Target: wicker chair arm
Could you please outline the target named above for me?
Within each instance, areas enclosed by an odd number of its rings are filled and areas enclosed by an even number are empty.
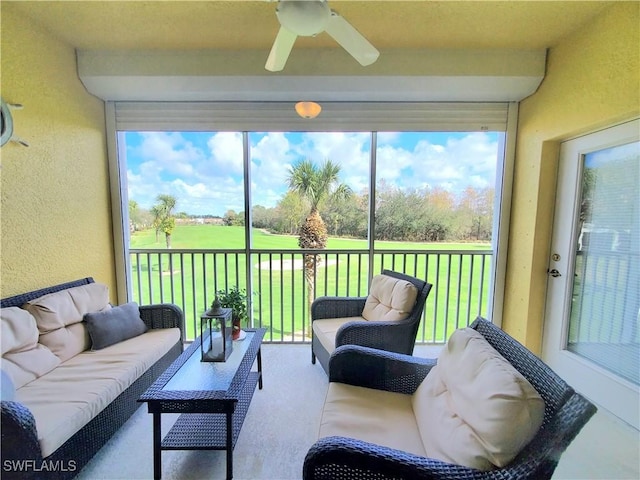
[[[430,458],[417,456],[404,452],[350,438],[333,436],[320,439],[309,450],[305,458],[303,468],[303,480],[310,480],[318,479],[347,480],[358,478],[366,478],[404,480],[449,479],[453,480],[485,478],[484,472],[457,465],[450,464]]]
[[[311,313],[312,320],[331,318],[356,317],[361,315],[366,301],[366,297],[319,297],[312,302]]]
[[[372,348],[381,349],[403,353],[410,353],[406,351],[405,352],[407,341],[414,326],[406,321],[353,321],[342,325],[336,334],[335,343],[336,347],[343,345],[354,344]]]
[[[436,363],[435,359],[420,358],[356,345],[345,345],[337,348],[333,353],[329,361],[329,381],[400,393],[413,394],[425,377]]]
[[[143,321],[149,329],[174,328],[180,328],[182,340],[184,337],[184,315],[181,309],[177,305],[171,304],[157,304],[153,305],[145,305],[139,307],[141,317]]]
[[[12,401],[2,401],[0,410],[1,412],[1,450],[3,463],[12,460],[19,460],[30,459],[39,462],[42,460],[40,445],[38,439],[35,420],[29,409],[25,406],[18,402]],[[6,472],[3,471],[2,477],[4,478]]]

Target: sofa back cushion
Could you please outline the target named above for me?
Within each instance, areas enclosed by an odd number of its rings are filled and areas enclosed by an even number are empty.
[[[19,388],[52,370],[60,363],[60,359],[53,354],[48,348],[38,343],[39,335],[35,319],[29,312],[18,307],[9,307],[0,309],[2,368],[11,379],[15,388]]]
[[[83,351],[90,347],[90,341],[86,326],[82,322],[85,313],[100,311],[110,308],[107,285],[97,283],[91,284],[75,287],[52,293],[26,303],[23,307],[35,317],[40,335],[40,343],[48,347],[63,362]]]
[[[406,319],[410,314],[416,302],[418,292],[417,289],[411,282],[386,275],[378,275],[373,277],[369,294],[366,300],[362,315],[363,318],[370,321],[396,321]]]
[[[474,329],[466,328],[454,332],[438,359],[438,363],[429,373],[414,395],[413,405],[426,452],[429,457],[486,471],[507,465],[535,435],[542,423],[544,414],[544,402],[532,385]]]

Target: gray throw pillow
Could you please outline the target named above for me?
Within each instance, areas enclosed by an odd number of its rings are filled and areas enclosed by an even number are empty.
[[[104,311],[88,313],[84,315],[84,320],[87,325],[88,332],[92,342],[92,350],[98,350],[117,343],[127,339],[133,338],[146,332],[147,328],[140,316],[138,305],[134,302],[130,302]]]

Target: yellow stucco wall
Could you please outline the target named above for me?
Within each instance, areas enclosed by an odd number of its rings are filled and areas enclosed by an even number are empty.
[[[3,99],[9,103],[22,103],[25,109],[14,112],[14,133],[31,144],[26,148],[9,142],[1,150],[1,170],[0,295],[4,297],[87,276],[109,285],[111,291],[115,292],[115,277],[103,102],[88,94],[77,77],[75,51],[14,11],[9,4],[3,3],[1,14],[1,86]]]
[[[541,351],[543,321],[549,252],[553,215],[559,141],[615,124],[640,115],[640,2],[621,2],[605,10],[590,23],[566,38],[548,53],[547,75],[535,94],[521,102],[519,116],[509,244],[503,324],[504,329],[536,353]]]

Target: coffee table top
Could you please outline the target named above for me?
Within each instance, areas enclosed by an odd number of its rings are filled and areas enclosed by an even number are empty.
[[[247,334],[243,341],[233,341],[233,350],[226,362],[201,362],[200,346],[201,338],[197,338],[149,388],[140,398],[139,402],[149,402],[169,400],[175,401],[184,400],[225,400],[237,401],[248,374],[252,367],[266,330],[265,328],[245,330]]]

